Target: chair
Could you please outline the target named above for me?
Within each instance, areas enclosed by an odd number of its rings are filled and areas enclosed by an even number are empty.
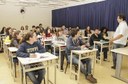
[[[69,62],[67,53],[65,54],[66,60],[67,62],[66,67],[64,71],[65,75],[66,74],[68,66],[70,65],[70,60]],[[75,69],[75,71],[76,73],[78,69],[78,65],[77,64],[73,64]],[[75,80],[77,80],[77,75],[75,75]]]

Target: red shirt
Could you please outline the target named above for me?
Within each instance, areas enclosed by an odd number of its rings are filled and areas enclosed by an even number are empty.
[[[45,36],[48,37],[52,37],[52,35],[53,34],[49,33]]]

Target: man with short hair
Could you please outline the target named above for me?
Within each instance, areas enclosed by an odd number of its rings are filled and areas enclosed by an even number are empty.
[[[85,44],[83,44],[82,40],[78,37],[80,37],[80,33],[79,29],[72,29],[71,31],[71,35],[67,40],[66,45],[67,43],[66,48],[66,52],[68,57],[68,61],[70,62],[70,58],[71,50],[80,50],[85,48]],[[94,78],[91,72],[91,59],[90,58],[86,58],[86,59],[81,60],[80,65],[80,69],[82,73],[84,73],[86,79],[90,81],[92,83],[97,83],[97,79]],[[78,64],[79,60],[80,59],[75,56],[73,56],[72,60],[73,64]],[[86,64],[86,67],[83,65]]]
[[[128,34],[128,28],[126,20],[125,22],[126,17],[123,15],[118,15],[117,20],[119,24],[115,32],[113,37],[110,41],[110,43],[114,43],[113,49],[114,47],[114,49],[117,48],[122,48],[126,45]],[[116,68],[117,60],[121,55],[114,53],[113,54],[113,66],[110,68],[115,69]]]

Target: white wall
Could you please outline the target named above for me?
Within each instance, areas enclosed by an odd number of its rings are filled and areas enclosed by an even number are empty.
[[[1,5],[0,6],[0,31],[3,26],[8,27],[10,26],[11,27],[20,29],[21,25],[26,25],[26,24],[30,26],[30,29],[32,25],[39,25],[37,24],[41,23],[45,26],[43,27],[51,26],[52,18],[51,10],[53,9],[57,9],[55,8],[42,8],[37,6],[35,7],[36,6],[30,7],[26,7],[25,10],[26,8],[26,12],[25,14],[21,14],[20,11],[21,7],[22,8],[21,6],[17,6],[13,4],[7,3],[9,4]],[[60,8],[67,7],[77,5],[91,3],[95,1],[96,0],[88,0],[85,2],[72,3],[66,6],[58,7],[56,8]],[[103,0],[99,0],[101,1]]]
[[[11,4],[8,4],[4,5],[0,5],[0,31],[3,26],[8,27],[10,26],[16,28],[20,29],[21,25],[26,25],[26,24],[30,26],[31,27],[33,25],[39,25],[37,24],[41,23],[45,26],[43,27],[50,26],[51,26],[51,9],[49,8],[43,8],[35,6],[31,7],[26,7],[25,10],[26,8],[26,12],[25,14],[21,14],[20,11],[21,7],[22,8],[21,6],[16,6]]]

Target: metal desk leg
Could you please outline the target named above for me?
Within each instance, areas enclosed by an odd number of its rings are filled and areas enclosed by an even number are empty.
[[[61,71],[61,47],[59,47],[59,68]]]
[[[48,64],[47,71],[47,80],[46,78],[47,84],[49,84],[49,62],[47,60],[47,66]]]
[[[56,65],[55,63],[54,70],[54,84],[56,84]]]
[[[70,77],[71,79],[72,69],[72,56],[73,54],[71,50],[71,52],[70,63]]]
[[[77,83],[78,84],[79,84],[80,80],[79,82],[80,78],[80,68],[81,58],[81,54],[79,54],[79,60],[78,67],[78,71],[77,78],[78,76]]]
[[[102,64],[103,56],[103,49],[102,51],[103,47],[103,44],[101,44],[101,48],[100,55],[100,64]]]
[[[23,84],[23,79],[22,81],[23,77],[22,75],[23,75],[22,71],[22,67],[20,61],[19,63],[19,74],[20,80],[20,84]]]
[[[93,68],[92,74],[94,74],[96,61],[96,52],[93,52],[93,64],[92,68]]]
[[[25,69],[23,69],[23,84],[26,84],[26,72],[25,72]],[[25,67],[24,67],[25,68]]]
[[[119,78],[120,76],[121,70],[121,66],[123,58],[124,57],[120,54],[117,54],[117,58],[116,65],[115,77]]]

